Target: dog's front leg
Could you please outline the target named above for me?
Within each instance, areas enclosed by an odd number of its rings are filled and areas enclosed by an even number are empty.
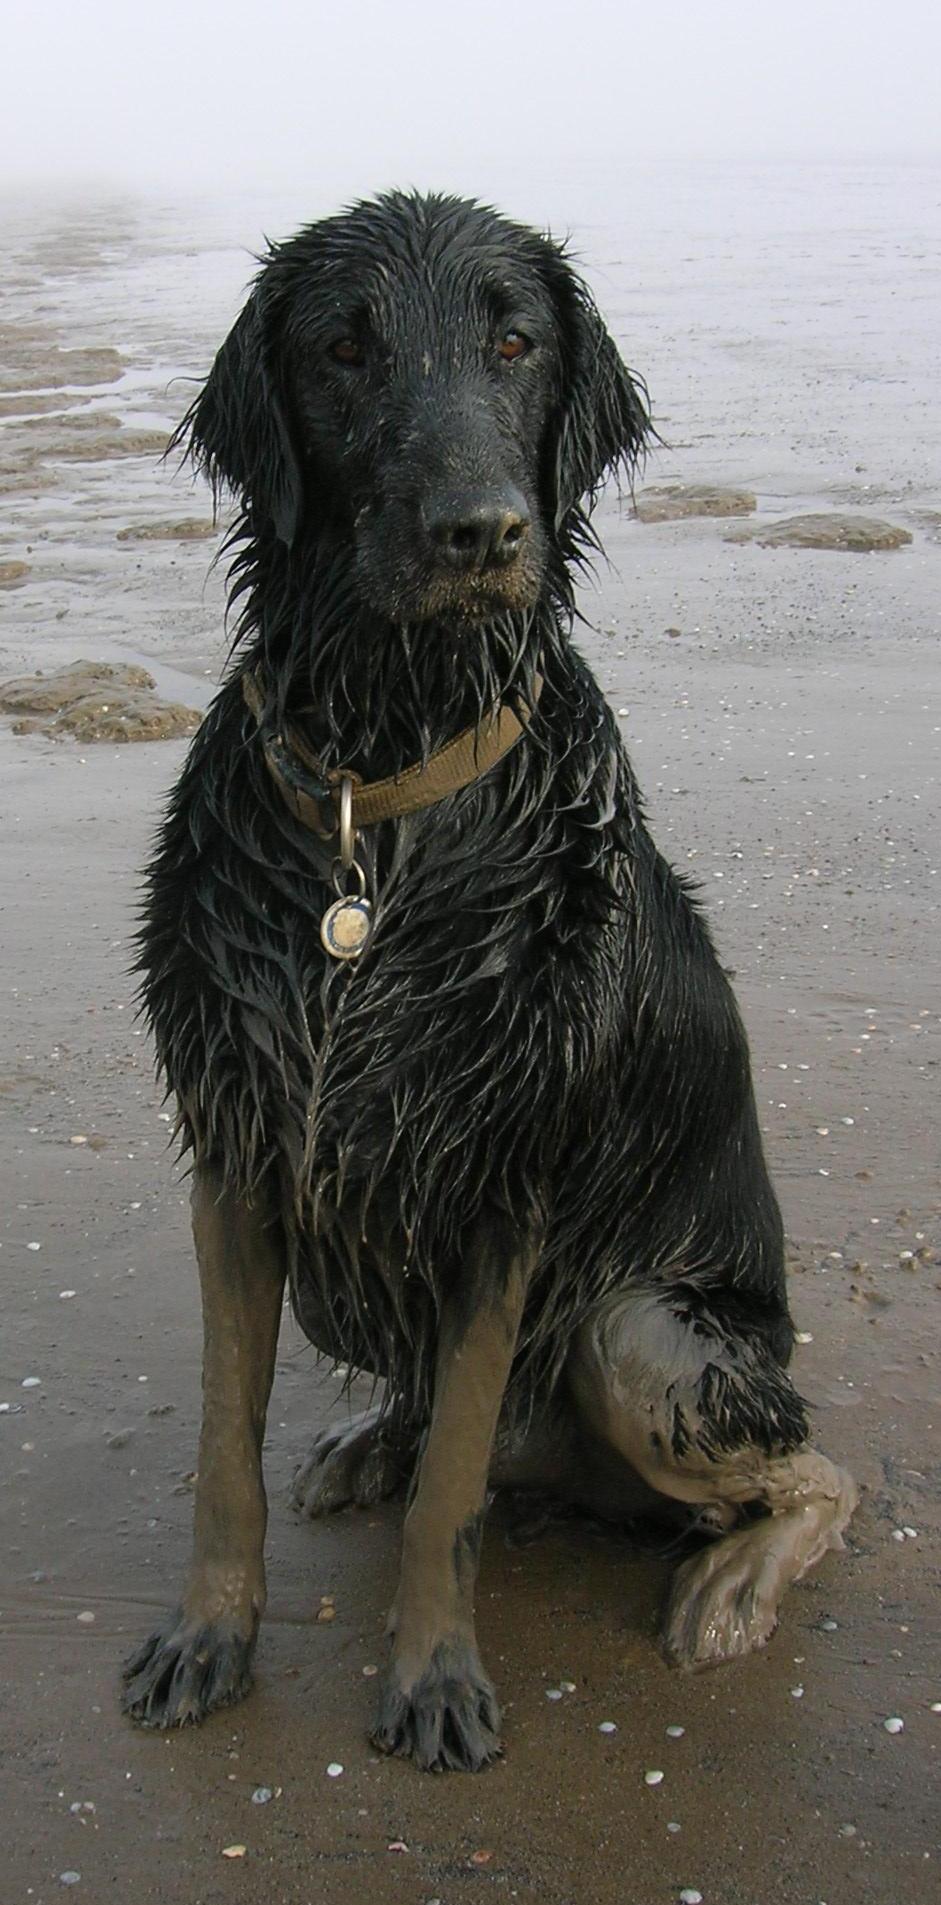
[[[124,1708],[134,1719],[151,1726],[182,1725],[241,1698],[251,1684],[251,1661],[266,1596],[263,1547],[268,1513],[260,1463],[266,1411],[272,1382],[285,1276],[279,1230],[265,1223],[265,1213],[222,1186],[219,1174],[207,1166],[196,1166],[192,1198],[194,1238],[199,1266],[204,1323],[203,1408],[196,1489],[193,1556],[182,1605],[152,1634],[125,1668]]]
[[[491,1448],[514,1352],[535,1250],[518,1246],[504,1255],[492,1238],[478,1244],[441,1313],[432,1416],[413,1499],[406,1518],[401,1573],[392,1622],[394,1638],[392,1659],[383,1684],[373,1742],[386,1752],[413,1756],[424,1770],[479,1769],[499,1754],[499,1714],[494,1691],[477,1654],[473,1602]]]

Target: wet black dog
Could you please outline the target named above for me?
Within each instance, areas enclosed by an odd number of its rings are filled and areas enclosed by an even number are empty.
[[[308,1513],[392,1491],[419,1448],[374,1741],[427,1767],[480,1767],[499,1750],[496,1700],[476,1650],[472,1604],[487,1479],[535,1482],[616,1515],[639,1496],[672,1500],[717,1538],[678,1570],[665,1622],[668,1652],[689,1664],[740,1653],[768,1638],[784,1587],[838,1540],[855,1500],[851,1482],[807,1446],[805,1412],[784,1371],[793,1341],[783,1281],[781,1222],[762,1156],[743,1027],[694,900],[652,845],[613,716],[571,638],[573,569],[592,540],[587,513],[605,474],[634,462],[650,429],[643,388],[625,369],[586,289],[553,243],[469,202],[394,194],[313,226],[273,250],[180,433],[200,467],[237,497],[232,590],[242,607],[234,666],[190,751],[151,868],[142,939],[143,996],[194,1161],[194,1222],[205,1315],[204,1403],[193,1563],[182,1605],[127,1667],[126,1708],[149,1725],[194,1720],[245,1692],[264,1598],[262,1440],[285,1277],[302,1327],[318,1349],[386,1379],[385,1408],[318,1442],[296,1483]]]

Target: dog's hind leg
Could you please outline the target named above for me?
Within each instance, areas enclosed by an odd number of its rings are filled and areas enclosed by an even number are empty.
[[[292,1485],[292,1498],[296,1507],[311,1519],[320,1517],[352,1503],[365,1508],[398,1492],[408,1481],[414,1462],[419,1437],[401,1424],[395,1412],[378,1406],[351,1416],[346,1423],[334,1423],[316,1435],[310,1453],[297,1468]]]
[[[412,1501],[406,1519],[400,1580],[390,1627],[394,1635],[392,1659],[383,1683],[372,1741],[384,1751],[413,1757],[426,1770],[478,1770],[499,1754],[499,1713],[493,1688],[479,1658],[474,1629],[474,1596],[491,1450],[513,1356],[535,1250],[517,1245],[501,1252],[497,1234],[482,1238],[458,1274],[454,1295],[442,1305],[432,1414]]]
[[[204,1320],[203,1409],[196,1490],[193,1555],[182,1604],[149,1638],[125,1667],[124,1709],[137,1721],[152,1726],[182,1725],[241,1698],[250,1686],[252,1654],[265,1601],[264,1544],[267,1510],[260,1460],[266,1413],[272,1380],[285,1277],[285,1262],[278,1227],[266,1225],[264,1208],[252,1206],[223,1185],[219,1174],[206,1166],[196,1166],[192,1198],[194,1235],[199,1266]]]
[[[808,1444],[805,1411],[759,1325],[748,1330],[722,1316],[722,1292],[705,1302],[674,1290],[619,1290],[602,1304],[580,1333],[568,1368],[572,1391],[587,1423],[622,1455],[650,1486],[671,1499],[702,1508],[704,1530],[712,1523],[721,1531],[714,1544],[685,1561],[674,1577],[665,1615],[664,1642],[669,1657],[681,1664],[700,1667],[761,1647],[773,1633],[783,1592],[832,1548],[839,1548],[858,1496],[851,1478]]]

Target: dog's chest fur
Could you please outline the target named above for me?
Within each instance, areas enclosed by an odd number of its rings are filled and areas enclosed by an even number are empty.
[[[323,850],[289,814],[267,771],[236,680],[224,688],[190,751],[151,867],[142,938],[143,993],[163,1070],[180,1103],[185,1140],[248,1197],[269,1197],[286,1234],[295,1310],[315,1344],[349,1364],[384,1374],[420,1410],[429,1393],[441,1288],[465,1274],[467,1238],[484,1224],[500,1236],[493,1265],[505,1260],[506,1226],[546,1237],[523,1339],[535,1389],[547,1395],[570,1327],[613,1276],[694,1259],[708,1267],[718,1243],[688,1232],[688,1171],[721,1129],[722,1106],[748,1073],[742,1028],[707,934],[688,895],[652,846],[613,718],[586,668],[569,649],[544,690],[534,728],[489,775],[428,810],[370,831],[363,848],[376,895],[375,935],[356,968],[335,967],[322,948],[318,925],[331,896]]]
[[[202,1148],[218,1148],[250,1187],[278,1152],[310,1181],[335,1169],[358,1181],[392,1165],[404,1143],[425,1177],[437,1158],[466,1155],[466,1141],[485,1119],[491,1149],[495,1125],[535,1114],[586,1079],[621,1017],[612,993],[621,963],[626,768],[605,703],[582,670],[581,729],[558,736],[551,689],[538,737],[526,739],[484,779],[420,813],[371,829],[359,848],[375,895],[375,928],[368,951],[355,968],[338,968],[321,948],[318,923],[331,899],[328,852],[289,816],[268,776],[235,682],[223,690],[196,741],[177,788],[150,875],[143,933],[144,997],[156,1030],[159,1059]]]
[[[383,1276],[426,1279],[430,1262],[443,1266],[476,1213],[491,1206],[537,1217],[554,1165],[602,1101],[624,1036],[624,921],[632,786],[609,712],[592,679],[572,658],[575,720],[551,685],[545,692],[539,728],[483,779],[422,813],[370,830],[361,849],[376,895],[375,929],[369,949],[355,969],[336,967],[321,948],[318,923],[331,897],[324,850],[288,814],[267,773],[235,682],[223,690],[192,750],[174,797],[151,873],[143,936],[144,991],[163,1069],[182,1106],[185,1135],[201,1154],[216,1154],[247,1192],[256,1192],[271,1172],[290,1184],[301,1218],[295,1240],[298,1289],[315,1254],[318,1272],[335,1292],[349,1285],[351,1251],[381,1259]]]

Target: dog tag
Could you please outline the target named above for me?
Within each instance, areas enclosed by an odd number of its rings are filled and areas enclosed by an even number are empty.
[[[353,778],[344,774],[340,783],[339,832],[340,855],[333,863],[332,878],[337,898],[328,908],[321,920],[320,935],[325,950],[335,959],[346,961],[357,959],[366,946],[371,926],[371,905],[366,896],[366,877],[364,869],[355,858],[356,835],[353,825]],[[345,893],[344,886],[351,878],[357,891]]]
[[[332,957],[342,960],[356,959],[362,952],[367,942],[371,925],[371,903],[363,897],[352,896],[339,898],[331,904],[321,920],[320,933],[323,946]]]

